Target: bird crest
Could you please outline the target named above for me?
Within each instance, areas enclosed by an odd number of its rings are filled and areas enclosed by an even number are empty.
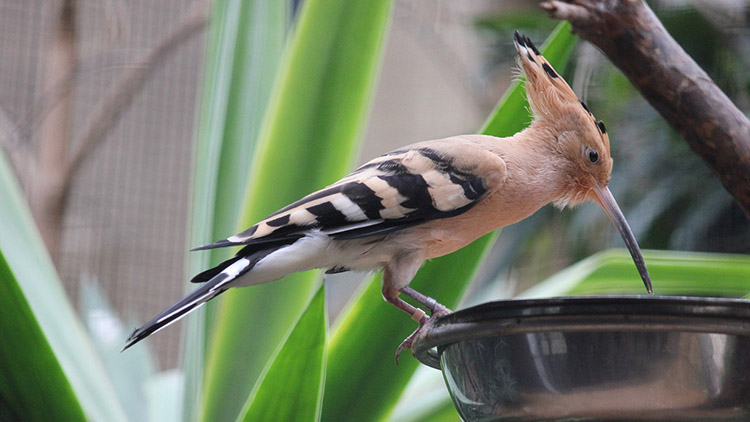
[[[580,177],[594,177],[601,185],[606,186],[609,182],[613,163],[611,158],[609,138],[604,123],[597,120],[585,103],[578,98],[572,89],[563,78],[543,56],[531,40],[526,36],[516,32],[514,36],[514,42],[519,54],[520,67],[526,78],[525,86],[528,100],[534,117],[534,124],[541,132],[549,134],[557,141],[560,152],[568,158],[570,163],[577,163],[580,168]],[[571,190],[569,195],[555,202],[558,206],[575,205],[592,197],[588,190]],[[572,182],[584,186],[589,185],[581,180]]]

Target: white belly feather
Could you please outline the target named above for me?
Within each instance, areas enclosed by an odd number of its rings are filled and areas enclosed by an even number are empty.
[[[395,248],[388,246],[390,242],[374,241],[372,239],[337,241],[318,230],[314,230],[292,244],[278,249],[260,260],[252,269],[235,280],[232,284],[236,286],[247,286],[265,283],[276,280],[292,273],[319,268],[342,267],[353,270],[369,270],[378,268],[390,261],[393,255],[398,252]]]

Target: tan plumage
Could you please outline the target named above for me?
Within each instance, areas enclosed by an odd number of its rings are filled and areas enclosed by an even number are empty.
[[[639,248],[607,187],[612,167],[606,130],[542,56],[528,38],[516,33],[515,41],[521,66],[527,78],[526,88],[534,119],[530,127],[508,139],[482,135],[464,135],[414,144],[373,159],[339,181],[285,207],[241,233],[198,249],[232,246],[244,246],[235,257],[194,277],[193,281],[205,284],[133,333],[128,340],[126,348],[171,323],[230,287],[258,284],[275,280],[289,273],[316,268],[327,268],[331,272],[384,268],[383,295],[386,300],[411,315],[423,327],[428,319],[423,311],[400,299],[401,292],[411,296],[435,314],[448,311],[433,300],[407,287],[425,260],[441,256],[463,247],[486,233],[522,220],[550,202],[562,207],[590,200],[598,201],[621,232],[649,291],[650,282]],[[402,344],[397,353],[409,346],[419,329]]]

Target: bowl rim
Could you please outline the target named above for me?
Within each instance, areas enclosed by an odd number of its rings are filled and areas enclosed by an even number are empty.
[[[450,344],[471,338],[538,332],[559,331],[682,331],[750,336],[750,300],[736,298],[714,297],[632,295],[608,295],[604,296],[577,296],[534,299],[513,299],[489,302],[454,312],[429,322],[430,326],[414,343],[413,354],[424,365],[440,370],[440,353]]]

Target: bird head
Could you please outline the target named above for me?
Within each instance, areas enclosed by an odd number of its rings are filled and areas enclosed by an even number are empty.
[[[542,55],[530,39],[516,31],[514,37],[515,46],[519,54],[519,61],[526,78],[525,86],[528,100],[534,115],[534,125],[543,138],[550,140],[551,149],[560,159],[555,161],[561,168],[558,173],[567,179],[564,184],[565,188],[554,202],[558,206],[577,205],[589,199],[600,204],[620,233],[628,248],[649,293],[652,293],[651,281],[640,249],[629,226],[608,187],[611,175],[613,162],[610,153],[610,145],[606,127],[602,121],[597,121],[584,102],[579,100],[571,88]]]

